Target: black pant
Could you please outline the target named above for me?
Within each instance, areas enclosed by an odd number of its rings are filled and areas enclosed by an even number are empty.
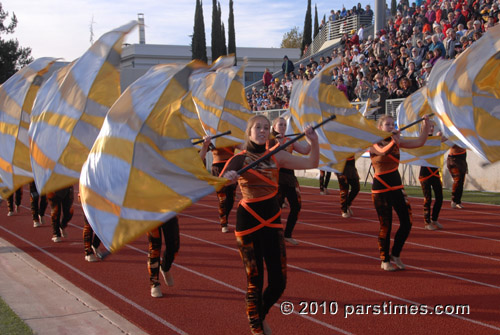
[[[290,206],[290,211],[288,216],[285,230],[284,237],[288,238],[292,238],[292,233],[298,219],[298,216],[301,209],[301,199],[298,185],[294,186],[283,185],[279,185],[279,199],[280,207],[283,205],[285,197],[288,201]]]
[[[431,213],[432,193],[434,189],[435,199],[434,205],[432,211],[432,221],[437,221],[438,219],[440,210],[442,206],[443,200],[443,196],[442,185],[441,181],[439,177],[434,176],[422,181],[421,180],[421,185],[424,197],[424,203],[423,207],[424,213],[424,218],[426,223],[429,224],[431,223]]]
[[[278,301],[284,291],[286,286],[287,274],[286,249],[284,244],[283,229],[264,227],[263,228],[245,236],[237,236],[237,242],[241,257],[246,271],[247,277],[246,309],[251,328],[254,333],[262,332],[262,322],[272,306]],[[266,265],[268,286],[263,292],[264,272],[264,261]]]
[[[53,236],[61,237],[61,233],[60,229],[65,229],[67,225],[73,216],[73,207],[74,195],[73,186],[71,186],[55,192],[53,192],[48,194],[47,197],[51,207],[51,217],[53,232]]]
[[[340,195],[340,203],[342,212],[346,212],[359,192],[360,188],[359,178],[352,179],[352,178],[347,179],[346,175],[337,173],[337,177],[339,185]],[[349,190],[350,187],[350,192]]]
[[[149,232],[148,233],[149,248],[148,259],[148,269],[150,277],[150,283],[153,287],[159,285],[159,267],[161,266],[162,271],[167,272],[169,271],[178,252],[180,247],[180,241],[178,219],[176,216],[157,228]],[[160,258],[162,243],[162,234],[165,242],[165,248],[160,265]]]
[[[389,252],[390,246],[390,240],[392,225],[392,209],[394,208],[399,218],[400,226],[395,236],[392,251],[392,256],[399,257],[405,242],[409,235],[411,229],[412,223],[411,206],[403,189],[396,190],[380,193],[372,193],[372,198],[379,218],[380,226],[378,242],[381,260],[385,262],[391,261]]]
[[[17,207],[20,206],[22,199],[22,193],[23,191],[21,186],[19,189],[18,189],[12,194],[7,198],[7,203],[9,212],[13,212],[14,210],[14,203]],[[15,200],[14,198],[15,195]]]
[[[45,213],[48,204],[46,195],[40,196],[36,188],[36,186],[35,182],[31,182],[30,185],[30,201],[32,217],[34,221],[38,221],[39,220],[39,216],[43,217]]]

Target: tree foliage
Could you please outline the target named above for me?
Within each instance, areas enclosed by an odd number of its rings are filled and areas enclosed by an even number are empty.
[[[222,55],[227,55],[227,51],[225,35],[225,27],[223,22],[222,21],[221,28],[221,48],[222,46],[221,52],[222,50]]]
[[[304,22],[303,37],[301,47],[301,53],[303,54],[306,47],[310,45],[312,41],[312,28],[311,7],[311,0],[308,0],[308,4]]]
[[[315,3],[315,8],[314,25],[314,31],[313,38],[315,38],[319,32],[319,28],[318,17],[317,5]]]
[[[229,7],[228,28],[228,54],[234,54],[235,56],[235,66],[236,64],[236,53],[235,32],[234,19],[233,4],[233,0],[229,0]]]
[[[283,35],[283,37],[280,48],[300,48],[303,38],[303,33],[299,31],[299,27],[294,26],[296,27],[293,28],[288,32]]]
[[[200,0],[196,0],[196,4],[194,21],[194,28],[192,38],[191,48],[192,54],[192,59],[197,59],[202,61],[207,62],[206,38],[205,33],[204,20],[203,16],[202,1]]]
[[[396,15],[397,11],[397,4],[396,0],[391,0],[391,15],[394,16]]]
[[[27,47],[27,48],[20,47],[17,39],[5,40],[1,37],[2,34],[13,34],[18,22],[14,12],[10,18],[10,22],[7,26],[6,21],[9,17],[9,13],[4,10],[0,1],[0,3],[0,84],[5,82],[9,78],[19,70],[33,61],[31,54],[31,48]]]
[[[213,0],[212,15],[212,21],[211,44],[212,56],[211,58],[213,62],[219,58],[223,54],[222,49],[221,33],[220,4],[218,4],[216,0]]]

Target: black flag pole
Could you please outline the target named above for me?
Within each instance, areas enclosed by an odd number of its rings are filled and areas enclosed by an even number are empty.
[[[421,117],[423,118],[418,119],[411,123],[400,129],[397,130],[401,131],[405,130],[407,129],[418,123],[423,121],[425,118],[426,117]],[[435,115],[433,114],[435,113],[430,113],[432,114],[425,115],[428,116],[429,118]]]
[[[254,167],[264,160],[268,159],[268,158],[292,144],[300,139],[305,136],[305,133],[301,133],[296,137],[279,146],[275,149],[271,151],[245,167],[236,172],[238,173],[236,174],[240,175],[252,168]],[[312,127],[314,130],[320,127],[330,121],[335,119],[336,117],[334,114],[324,120],[320,123],[319,124]]]
[[[223,133],[217,134],[211,137],[212,139],[216,139],[215,138],[231,134],[231,130],[229,130]],[[193,141],[192,142],[193,146],[194,145],[204,142],[204,139],[199,140]]]

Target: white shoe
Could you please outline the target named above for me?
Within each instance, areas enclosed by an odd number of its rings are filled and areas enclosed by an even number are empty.
[[[67,236],[65,229],[61,228],[60,229],[61,237],[66,238]]]
[[[222,226],[221,231],[223,233],[228,233],[230,231],[228,227],[229,226]]]
[[[44,216],[40,215],[39,216],[39,221],[41,225],[44,224]]]
[[[293,245],[298,245],[299,243],[299,242],[292,238],[285,237],[284,240],[289,243]]]
[[[454,209],[463,209],[464,207],[460,204],[458,204],[452,201],[451,204],[451,208]]]
[[[91,246],[92,249],[96,257],[100,259],[103,259],[103,254],[98,250],[99,249],[93,246]]]
[[[166,272],[160,269],[160,271],[163,277],[166,284],[170,287],[174,286],[174,280],[172,274],[171,275],[170,271],[166,271]]]
[[[432,221],[432,224],[438,229],[443,229],[443,226],[437,221]]]
[[[391,259],[396,265],[399,269],[403,270],[405,269],[405,265],[402,262],[400,258],[400,257],[391,256]]]
[[[325,195],[326,194],[325,191],[320,191],[320,195]]]
[[[160,285],[156,286],[151,288],[151,296],[155,298],[159,298],[163,296],[162,294]]]
[[[8,216],[13,216],[15,213],[13,211],[9,211],[7,215]]]
[[[262,322],[262,326],[264,334],[267,335],[271,335],[272,333],[272,331],[269,325],[266,320],[263,320]]]
[[[353,216],[353,211],[351,207],[348,207],[348,213],[351,215],[349,216]]]
[[[343,212],[342,215],[343,218],[350,218],[351,216],[352,215],[348,212],[350,211],[346,212]]]
[[[396,271],[396,267],[389,262],[382,262],[381,265],[381,269],[383,269],[385,271]]]
[[[429,224],[425,224],[424,229],[426,230],[433,231],[437,229],[437,227],[431,223]]]
[[[41,226],[41,223],[38,221],[34,220],[33,223],[33,227],[36,227],[34,228],[39,227]]]
[[[55,243],[58,243],[62,241],[61,237],[57,236],[53,236],[55,237],[52,237],[52,241]]]
[[[88,262],[96,262],[100,260],[93,254],[90,254],[85,256],[85,260]]]

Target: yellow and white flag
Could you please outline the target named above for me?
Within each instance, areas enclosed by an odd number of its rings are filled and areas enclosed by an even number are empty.
[[[0,179],[3,185],[0,188],[0,196],[6,198],[19,187],[33,180],[33,176],[30,162],[28,129],[30,122],[30,116],[35,98],[38,91],[45,78],[44,76],[57,59],[46,57],[37,59],[17,72],[4,83],[0,87]]]
[[[193,74],[190,78],[190,84],[193,101],[197,111],[199,119],[206,134],[213,136],[230,130],[232,134],[216,138],[213,140],[215,147],[224,147],[233,146],[244,142],[246,125],[248,120],[253,114],[249,109],[248,101],[245,94],[243,80],[245,67],[241,66],[238,70],[233,66],[234,62],[234,56],[222,56],[210,67],[209,71],[205,71]]]
[[[424,146],[418,148],[410,149],[405,148],[400,150],[400,163],[421,166],[426,166],[442,168],[444,160],[444,156],[450,147],[446,143],[441,140],[441,136],[429,136]]]
[[[421,166],[442,167],[445,155],[449,148],[449,146],[441,141],[441,136],[430,136],[427,140],[423,147],[412,149],[401,148],[400,157],[400,163]],[[398,128],[400,129],[406,126],[420,118],[433,112],[427,100],[427,87],[422,87],[404,100],[397,108],[397,118]],[[401,134],[406,137],[419,137],[421,127],[421,123],[418,123],[402,131]],[[430,119],[438,124],[439,118],[435,116]],[[439,130],[436,125],[435,133]]]
[[[35,182],[40,194],[45,194],[77,183],[80,175],[81,168],[100,130],[107,112],[120,95],[120,65],[122,45],[126,35],[138,24],[135,20],[127,24],[109,32],[100,37],[82,57],[55,73],[40,90],[33,109],[29,134],[31,141],[31,160]]]
[[[467,148],[472,150],[483,159],[493,163],[500,160],[500,109],[500,25],[489,29],[479,40],[475,42],[456,59],[452,61],[439,61],[435,66],[430,74],[428,86],[429,92],[429,102],[447,128],[463,142]]]
[[[181,114],[184,99],[190,99],[190,76],[194,73],[207,70],[207,65],[196,60],[187,65],[164,64],[154,67],[127,88],[110,110],[97,139],[82,169],[80,180],[80,192],[84,211],[91,225],[107,249],[114,252],[135,239],[158,226],[201,198],[222,188],[227,180],[212,176],[205,168],[196,148],[192,145]]]
[[[302,131],[307,124],[317,124],[335,113],[336,118],[316,130],[318,134],[320,146],[320,162],[319,167],[323,170],[335,172],[342,172],[344,168],[346,159],[378,142],[391,134],[379,130],[374,121],[364,118],[357,109],[350,104],[344,93],[331,84],[331,71],[334,66],[338,65],[336,61],[332,62],[324,68],[311,81],[294,81],[290,101],[290,111],[294,122]]]

